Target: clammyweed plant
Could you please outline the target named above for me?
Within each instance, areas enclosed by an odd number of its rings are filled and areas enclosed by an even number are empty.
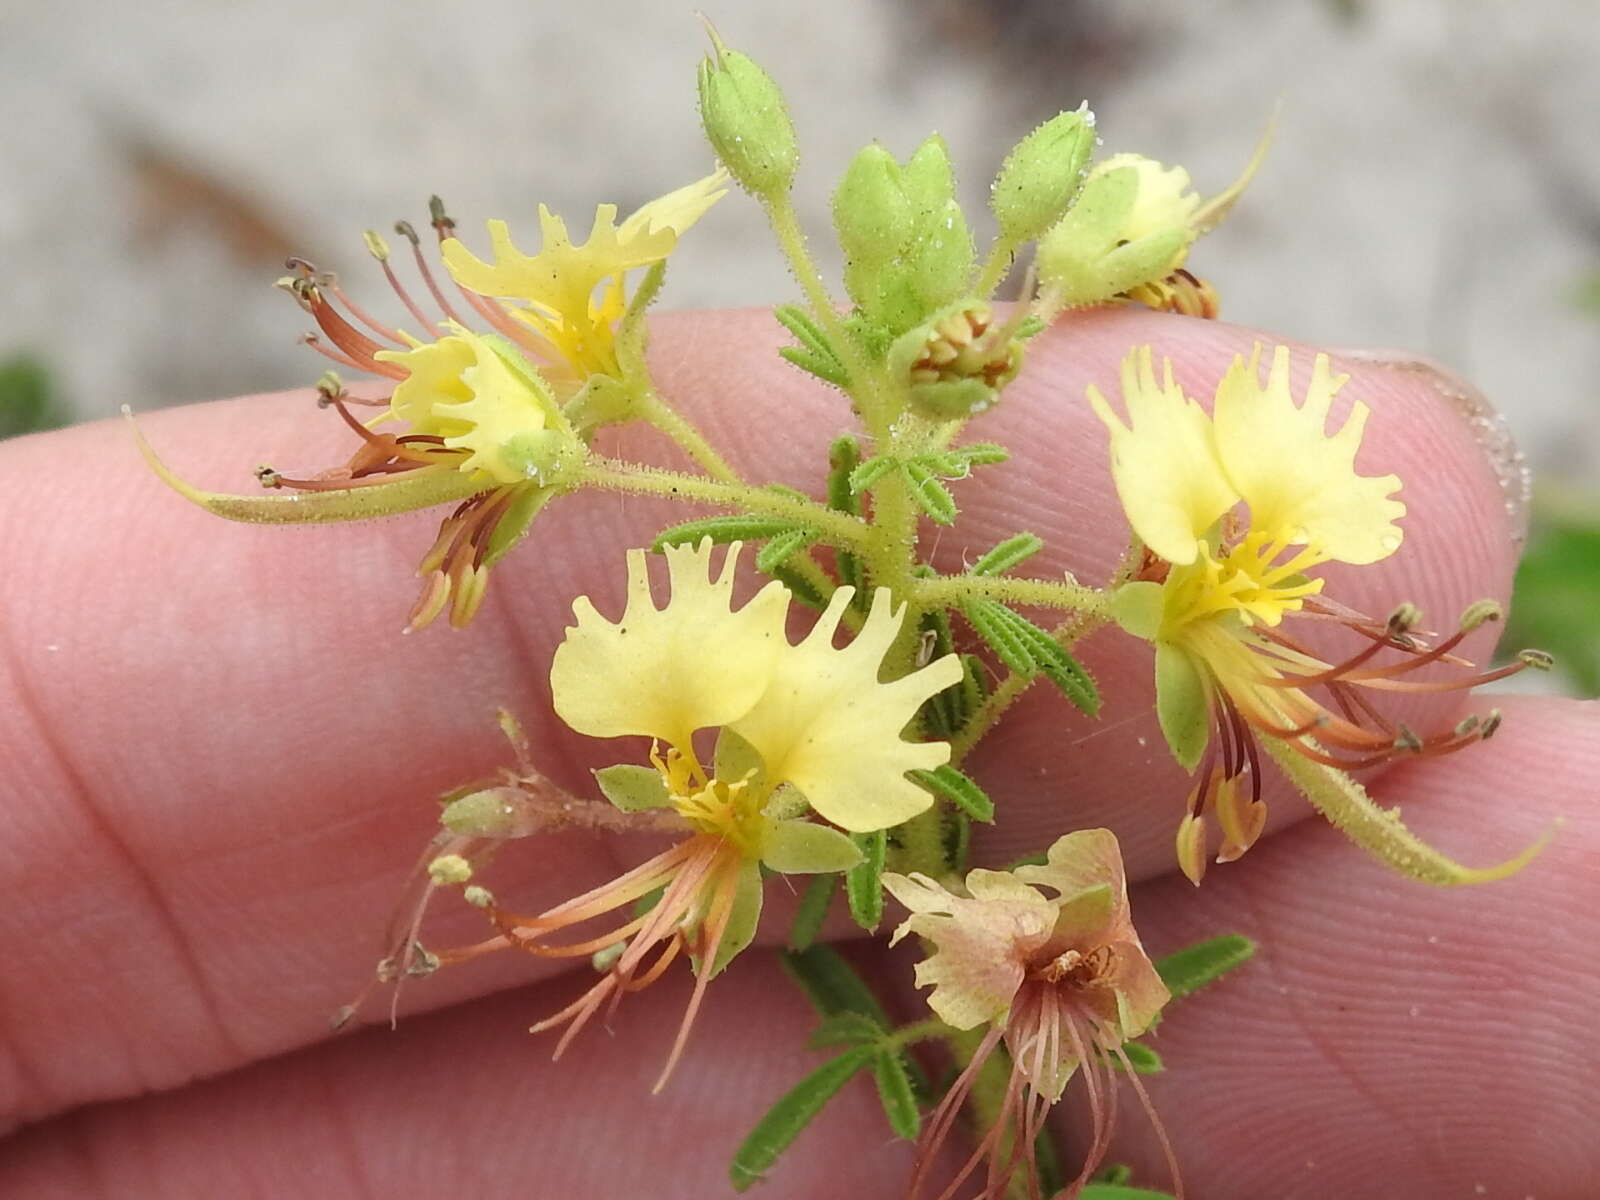
[[[1215,291],[1185,266],[1195,241],[1228,213],[1263,154],[1216,197],[1201,198],[1183,169],[1124,152],[1096,161],[1097,129],[1088,108],[1058,114],[1011,149],[991,188],[994,235],[980,254],[942,140],[932,136],[903,160],[874,143],[851,159],[832,197],[844,265],[843,303],[814,266],[791,199],[798,143],[778,87],[759,65],[714,38],[697,80],[704,128],[721,165],[626,217],[601,204],[583,241],[541,206],[536,253],[521,250],[505,222],[489,221],[487,258],[471,249],[437,198],[430,205],[438,265],[411,224],[396,225],[417,283],[405,284],[388,241],[369,231],[365,243],[410,320],[391,329],[308,261],[280,283],[318,325],[308,344],[337,367],[387,380],[388,396],[357,398],[331,370],[317,388],[353,447],[342,465],[302,476],[260,467],[261,495],[200,492],[144,450],[163,480],[211,513],[243,522],[315,524],[448,505],[406,627],[470,624],[497,565],[551,505],[588,488],[655,496],[720,510],[667,528],[626,558],[626,607],[610,619],[582,596],[549,670],[555,716],[583,736],[649,738],[649,752],[596,772],[594,796],[568,795],[541,774],[514,719],[503,717],[516,765],[450,794],[373,983],[395,983],[499,951],[592,960],[595,981],[533,1030],[562,1029],[557,1055],[597,1016],[675,968],[696,980],[657,1087],[686,1050],[705,989],[751,943],[771,875],[806,875],[786,963],[822,1018],[813,1044],[838,1051],[758,1119],[731,1164],[735,1188],[751,1185],[851,1077],[873,1074],[891,1132],[919,1143],[908,1196],[1141,1196],[1104,1171],[1119,1072],[1167,1139],[1137,1077],[1163,1064],[1141,1041],[1168,1005],[1250,958],[1252,944],[1228,933],[1152,962],[1135,932],[1117,840],[1105,829],[1074,829],[1007,871],[967,869],[970,826],[996,820],[997,803],[963,767],[970,753],[1029,688],[1042,683],[1092,719],[1102,697],[1072,647],[1108,625],[1151,643],[1160,730],[1196,785],[1173,802],[1177,864],[1198,885],[1209,861],[1238,860],[1263,831],[1266,759],[1357,844],[1415,879],[1450,886],[1509,875],[1538,849],[1488,869],[1461,866],[1415,837],[1349,773],[1394,758],[1455,752],[1494,733],[1496,714],[1417,732],[1387,718],[1375,694],[1463,687],[1547,660],[1536,652],[1485,676],[1453,653],[1466,632],[1499,614],[1490,602],[1470,606],[1453,635],[1431,640],[1403,596],[1385,616],[1360,613],[1325,594],[1320,565],[1378,563],[1401,544],[1402,480],[1355,471],[1368,406],[1327,427],[1341,377],[1318,355],[1303,393],[1291,388],[1289,350],[1258,348],[1219,379],[1210,412],[1184,393],[1149,346],[1128,348],[1118,398],[1090,389],[1133,538],[1102,587],[1026,571],[1042,539],[1018,529],[956,574],[934,569],[920,530],[959,522],[956,484],[1007,458],[1006,447],[968,435],[1026,368],[1030,337],[1088,307],[1134,303],[1206,318],[1218,312]],[[735,187],[760,203],[804,300],[777,308],[788,362],[848,398],[852,421],[834,440],[813,494],[744,477],[655,385],[646,356],[647,319],[675,245]],[[665,834],[667,847],[605,884],[540,912],[518,912],[480,882],[487,858],[508,843],[567,826]],[[883,925],[886,893],[909,913],[892,937],[916,936],[931,1013],[905,1024],[817,934],[839,900],[864,931]],[[603,456],[595,434],[631,422],[656,427],[694,464],[674,471]],[[487,920],[481,942],[437,951],[422,944],[424,916],[441,892],[457,894]],[[1062,1170],[1044,1119],[1076,1078],[1093,1121],[1084,1161]],[[1311,618],[1349,640],[1342,657],[1314,650],[1289,631]],[[963,1118],[974,1146],[952,1180],[935,1177]],[[1000,306],[995,292],[1031,252],[1019,301]],[[769,582],[738,604],[735,569],[749,562]],[[787,632],[797,607],[817,614],[798,643]],[[650,555],[665,559],[666,594],[651,590]],[[952,1069],[942,1086],[925,1072],[924,1051]]]

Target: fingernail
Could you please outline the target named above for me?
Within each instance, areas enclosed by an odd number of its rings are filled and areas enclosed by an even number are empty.
[[[1387,348],[1359,347],[1329,350],[1333,356],[1355,363],[1413,374],[1424,380],[1462,417],[1485,456],[1500,486],[1514,544],[1521,546],[1526,538],[1532,491],[1531,471],[1506,421],[1480,389],[1431,358],[1412,351]]]

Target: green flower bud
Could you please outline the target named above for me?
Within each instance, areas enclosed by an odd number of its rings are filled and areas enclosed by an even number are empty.
[[[713,31],[713,54],[699,64],[698,83],[701,118],[708,140],[725,167],[745,190],[757,196],[769,196],[786,191],[792,183],[798,160],[796,134],[779,88],[767,73],[747,55],[727,49]]]
[[[851,264],[869,268],[881,266],[897,257],[911,236],[913,225],[900,164],[880,145],[872,144],[859,151],[849,165],[833,197],[833,213],[841,247]]]
[[[993,184],[991,206],[997,220],[1002,239],[1014,246],[1034,239],[1060,219],[1079,190],[1095,139],[1095,116],[1085,106],[1073,112],[1063,112],[1036,128],[1019,142],[1005,160]]]
[[[1040,240],[1036,260],[1043,288],[1054,290],[1061,305],[1068,307],[1102,303],[1142,285],[1165,278],[1181,264],[1195,231],[1181,223],[1129,238],[1141,187],[1141,174],[1132,167],[1122,167],[1091,175],[1067,214]]]

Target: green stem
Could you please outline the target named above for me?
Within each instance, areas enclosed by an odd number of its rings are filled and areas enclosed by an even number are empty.
[[[985,598],[1003,603],[1067,609],[1098,616],[1104,614],[1108,595],[1101,590],[1066,581],[1041,580],[1004,576],[959,575],[916,580],[917,601],[925,607],[957,607],[963,600]]]
[[[707,440],[694,425],[661,399],[654,389],[646,387],[638,397],[638,415],[645,421],[665,434],[713,479],[723,483],[740,484],[744,482],[740,475]]]
[[[678,500],[736,509],[782,518],[816,532],[823,542],[856,551],[866,544],[871,531],[862,520],[815,503],[746,484],[735,484],[604,458],[594,458],[582,468],[578,481],[580,486],[595,486],[623,492],[661,496]]]

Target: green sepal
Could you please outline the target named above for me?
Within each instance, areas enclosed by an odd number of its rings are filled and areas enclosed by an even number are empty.
[[[985,576],[999,575],[1016,567],[1041,550],[1044,545],[1043,540],[1030,532],[1021,532],[997,544],[978,559],[969,569],[969,574]]]
[[[1045,231],[1064,214],[1080,187],[1095,140],[1095,119],[1085,106],[1070,112],[1062,112],[1029,133],[1010,151],[993,183],[991,203],[1003,241],[1013,246],[1032,240]]]
[[[946,799],[974,820],[985,823],[993,822],[995,809],[993,802],[973,780],[952,766],[946,764],[932,770],[915,770],[908,773],[910,778],[936,796]]]
[[[1173,271],[1182,260],[1184,251],[1192,239],[1192,233],[1184,226],[1152,233],[1111,251],[1097,264],[1098,286],[1104,290],[1106,298],[1126,292],[1145,283],[1163,279]]]
[[[764,890],[759,864],[751,860],[742,868],[729,918],[710,970],[710,977],[715,977],[741,952],[749,946],[755,937],[762,909]]]
[[[1136,581],[1124,584],[1112,592],[1108,600],[1108,613],[1122,629],[1133,636],[1149,641],[1154,641],[1160,630],[1164,608],[1163,585],[1150,581]]]
[[[820,932],[841,882],[841,877],[836,874],[825,874],[814,877],[802,893],[791,924],[788,945],[792,951],[800,952],[810,948]]]
[[[881,878],[887,854],[887,838],[883,830],[870,833],[849,835],[862,854],[862,861],[846,874],[846,892],[849,909],[857,924],[869,932],[874,931],[882,918],[884,905]]]
[[[903,472],[907,481],[912,499],[924,513],[939,524],[950,525],[955,521],[958,511],[954,498],[950,492],[927,467],[916,461],[903,463]]]
[[[1144,1043],[1135,1041],[1129,1041],[1122,1044],[1121,1050],[1132,1070],[1138,1074],[1157,1074],[1166,1070],[1160,1055]]]
[[[699,107],[704,131],[718,157],[741,187],[757,197],[770,197],[788,191],[798,164],[797,136],[780,88],[754,60],[741,52],[729,50],[713,33],[714,54],[701,62],[698,72]]]
[[[856,304],[869,307],[874,296],[878,270],[896,259],[912,235],[914,216],[897,159],[875,142],[857,152],[846,169],[832,197],[832,212],[840,246],[847,260],[846,280]]]
[[[765,829],[761,860],[767,867],[784,874],[818,874],[848,871],[864,862],[864,854],[850,836],[827,826],[804,820],[772,820],[768,817]]]
[[[959,420],[974,416],[986,411],[998,401],[1000,391],[977,378],[966,378],[912,384],[907,393],[910,404],[917,413],[930,420],[937,421]]]
[[[621,811],[631,813],[670,806],[670,794],[660,773],[652,767],[630,764],[619,764],[595,770],[593,774],[602,793],[610,803]]]
[[[1155,651],[1156,707],[1160,727],[1174,757],[1186,770],[1193,771],[1200,761],[1210,736],[1210,709],[1206,683],[1199,666],[1188,652],[1172,643],[1158,642]]]
[[[726,514],[681,523],[665,529],[656,536],[651,545],[652,552],[660,552],[668,546],[695,545],[707,537],[717,544],[739,541],[753,541],[766,539],[796,530],[795,523],[786,519],[754,514]]]
[[[725,726],[719,732],[713,753],[713,773],[716,778],[726,783],[734,783],[748,779],[750,786],[759,790],[765,786],[765,765],[758,751],[750,742],[731,728]]]
[[[526,535],[534,519],[557,493],[556,489],[536,487],[531,485],[519,485],[517,494],[495,526],[486,544],[482,566],[493,567]]]
[[[667,264],[664,258],[652,264],[639,279],[629,300],[627,308],[616,329],[615,343],[618,362],[625,380],[641,382],[648,378],[648,370],[645,359],[648,337],[647,311],[657,299],[664,284]]]
[[[730,1180],[735,1190],[741,1192],[758,1182],[779,1156],[855,1074],[873,1062],[877,1053],[872,1046],[862,1046],[848,1051],[817,1068],[779,1100],[761,1119],[736,1151],[730,1167]]]
[[[1181,949],[1165,956],[1155,963],[1155,967],[1173,1000],[1184,998],[1250,960],[1256,952],[1256,943],[1241,935],[1222,935]]]
[[[605,425],[624,424],[635,419],[637,415],[638,393],[634,388],[609,375],[597,373],[589,376],[582,387],[566,404],[563,409],[566,420],[577,430],[586,435]]]
[[[915,1141],[920,1131],[921,1117],[915,1088],[903,1055],[895,1051],[883,1050],[874,1058],[873,1071],[879,1100],[891,1129],[899,1138]]]
[[[758,552],[755,561],[756,570],[770,574],[792,557],[815,543],[820,536],[815,532],[805,529],[794,529],[773,536]]]

